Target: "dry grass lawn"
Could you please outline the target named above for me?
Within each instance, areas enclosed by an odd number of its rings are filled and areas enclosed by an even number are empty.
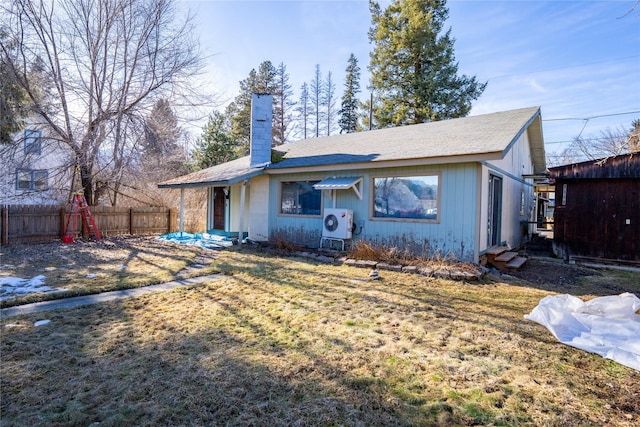
[[[147,236],[117,236],[106,238],[100,241],[77,241],[72,244],[55,243],[27,245],[16,245],[0,248],[0,278],[7,276],[28,279],[39,275],[46,276],[44,285],[64,291],[45,294],[30,294],[0,301],[0,307],[5,307],[46,300],[97,293],[121,289],[129,289],[173,280],[177,274],[195,261],[205,250],[198,247],[170,243]],[[199,274],[212,271],[208,268]]]
[[[489,278],[473,284],[381,271],[382,280],[368,281],[368,270],[319,264],[308,259],[284,258],[261,252],[229,250],[221,252],[211,266],[224,274],[205,284],[98,305],[1,319],[1,381],[0,426],[244,425],[275,426],[506,425],[631,426],[640,424],[640,373],[615,362],[558,343],[545,328],[523,318],[551,291],[517,278],[508,283]],[[638,276],[625,274],[620,280],[638,284]],[[34,327],[34,321],[49,318],[50,324]]]

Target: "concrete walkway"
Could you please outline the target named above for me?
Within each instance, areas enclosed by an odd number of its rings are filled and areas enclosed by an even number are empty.
[[[67,298],[56,300],[40,302],[0,309],[0,319],[23,314],[28,314],[58,309],[71,308],[79,306],[99,303],[134,296],[141,295],[154,292],[170,290],[178,287],[199,284],[211,280],[219,278],[220,274],[209,275],[180,279],[169,282],[132,289],[114,291],[91,295]]]

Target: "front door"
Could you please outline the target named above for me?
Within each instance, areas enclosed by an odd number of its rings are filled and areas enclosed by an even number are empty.
[[[225,226],[225,202],[226,196],[223,187],[215,187],[214,190],[213,213],[213,229],[218,230],[224,230]]]
[[[502,197],[502,178],[490,174],[489,181],[488,231],[488,245],[489,247],[500,244],[501,217]]]

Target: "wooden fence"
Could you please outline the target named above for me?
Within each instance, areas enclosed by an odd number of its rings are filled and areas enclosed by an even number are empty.
[[[0,234],[0,240],[2,245],[21,243],[29,243],[48,242],[61,239],[64,234],[69,212],[65,207],[34,205],[13,205],[1,209]],[[103,236],[127,234],[133,235],[156,234],[163,234],[178,230],[178,217],[177,210],[161,207],[140,207],[136,208],[96,206],[90,208],[98,229]],[[79,215],[76,233],[87,235]]]

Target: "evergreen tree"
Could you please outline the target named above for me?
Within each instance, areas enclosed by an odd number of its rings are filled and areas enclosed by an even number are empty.
[[[323,90],[323,82],[319,64],[315,65],[315,71],[314,76],[310,84],[310,108],[309,117],[313,120],[314,130],[313,134],[316,137],[320,136],[320,125],[323,120],[323,109],[324,105]]]
[[[240,81],[240,92],[233,102],[227,110],[231,117],[231,127],[233,136],[240,147],[241,154],[248,154],[250,145],[251,111],[252,93],[268,93],[274,95],[277,91],[277,83],[276,79],[277,71],[270,61],[263,61],[257,71],[253,68],[245,80]]]
[[[231,121],[228,116],[215,110],[210,116],[208,122],[203,128],[203,133],[196,143],[196,147],[192,155],[195,161],[194,169],[202,169],[233,160],[238,157],[238,146],[231,129]]]
[[[179,149],[178,143],[181,133],[178,123],[178,119],[171,107],[169,103],[166,99],[159,99],[154,105],[150,113],[145,120],[145,135],[142,148],[143,152],[143,157],[155,157],[157,161],[161,161],[163,157],[173,154]]]
[[[358,65],[358,60],[352,52],[348,60],[348,65],[346,69],[345,88],[342,98],[341,107],[339,111],[339,125],[342,133],[352,133],[358,131],[358,108],[359,102],[357,96],[360,91],[360,69]]]
[[[7,47],[4,49],[0,49],[0,145],[13,143],[12,134],[22,129],[23,121],[26,116],[27,95],[25,91],[18,81],[18,77],[13,69],[14,63],[10,58],[11,51],[16,47],[17,43],[13,40],[9,40],[8,36],[4,31],[0,30],[0,45]]]
[[[479,97],[487,84],[479,84],[474,77],[458,76],[458,66],[454,56],[454,40],[449,29],[443,32],[443,27],[448,15],[446,0],[393,0],[384,12],[376,1],[370,1],[370,9],[372,16],[372,25],[369,31],[369,39],[374,45],[370,58],[371,84],[377,99],[374,105],[374,121],[377,127],[395,126],[467,116],[470,111],[471,102]]]
[[[336,118],[337,112],[335,106],[335,83],[333,82],[332,75],[331,71],[329,71],[326,78],[323,88],[323,101],[325,108],[325,116],[327,127],[326,129],[327,135],[332,135],[335,125]]]
[[[305,81],[301,87],[301,92],[300,99],[298,105],[297,111],[300,118],[302,130],[302,135],[303,139],[307,139],[308,135],[308,123],[310,112],[310,100],[309,89],[308,85]]]
[[[292,113],[295,103],[292,99],[293,93],[289,80],[289,75],[286,71],[286,67],[283,62],[276,68],[275,83],[275,91],[273,94],[274,103],[273,110],[273,146],[281,145],[288,142],[288,138],[291,131]]]

